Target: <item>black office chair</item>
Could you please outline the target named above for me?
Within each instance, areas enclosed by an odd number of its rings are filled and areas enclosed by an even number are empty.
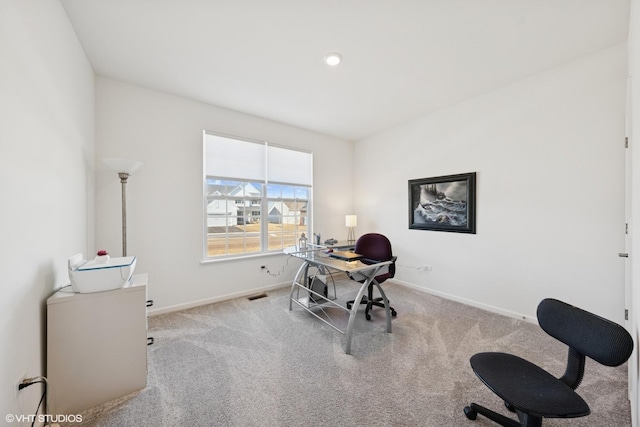
[[[545,299],[538,306],[537,315],[540,326],[549,335],[568,345],[568,355],[566,371],[561,378],[557,378],[541,368],[517,356],[498,352],[479,353],[471,357],[471,365],[473,370],[483,383],[505,402],[506,407],[511,411],[517,413],[520,422],[473,403],[463,409],[468,419],[475,420],[479,413],[503,426],[541,427],[543,418],[573,418],[589,415],[590,409],[586,402],[574,391],[580,384],[583,378],[586,356],[606,366],[619,366],[628,360],[634,348],[633,340],[629,333],[621,326],[608,320],[555,299]]]
[[[394,261],[388,267],[388,271],[375,277],[373,281],[369,284],[367,291],[367,295],[362,297],[360,304],[366,304],[365,315],[366,319],[370,321],[371,317],[369,313],[373,306],[384,307],[383,298],[373,298],[373,287],[377,286],[381,291],[380,284],[395,275],[395,262],[397,257],[392,254],[391,244],[387,237],[381,234],[375,233],[368,233],[360,237],[356,242],[354,252],[365,257],[360,260],[364,263],[372,263],[391,260]],[[348,276],[353,280],[364,283],[365,279],[360,275],[356,274]],[[347,302],[347,308],[351,309],[352,305],[355,303],[355,299]],[[397,316],[395,309],[389,306],[392,316]]]

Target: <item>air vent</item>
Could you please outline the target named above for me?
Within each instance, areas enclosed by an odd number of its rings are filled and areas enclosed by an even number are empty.
[[[251,301],[258,299],[259,299],[269,296],[265,293],[264,293],[256,295],[250,296],[247,299]]]

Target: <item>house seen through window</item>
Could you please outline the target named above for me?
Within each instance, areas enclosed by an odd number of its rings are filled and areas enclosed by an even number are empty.
[[[204,132],[204,213],[205,221],[204,258],[212,259],[281,251],[285,247],[294,245],[303,232],[308,236],[311,229],[312,161],[311,153],[261,142]]]

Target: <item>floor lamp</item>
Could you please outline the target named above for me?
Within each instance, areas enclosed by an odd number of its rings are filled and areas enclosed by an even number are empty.
[[[127,231],[126,208],[126,187],[127,181],[130,175],[144,164],[136,160],[108,158],[103,160],[103,163],[107,165],[113,171],[117,172],[120,179],[122,191],[122,255],[123,257],[127,256]]]
[[[355,241],[355,228],[357,225],[357,215],[346,215],[345,218],[345,223],[348,228],[348,237],[347,239],[348,243],[356,242]]]

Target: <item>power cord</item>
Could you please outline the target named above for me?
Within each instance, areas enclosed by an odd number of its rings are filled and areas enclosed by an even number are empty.
[[[46,377],[42,376],[30,378],[25,378],[18,386],[18,390],[21,390],[30,386],[34,384],[40,383],[44,384],[44,390],[35,412],[34,415],[31,426],[34,427],[36,419],[38,418],[37,415],[44,400],[45,404],[43,408],[43,412],[45,415],[48,408],[48,400],[47,395],[48,383]],[[49,418],[44,425],[51,425]]]
[[[274,273],[272,273],[266,265],[261,265],[261,269],[265,270],[266,273],[273,277],[276,277],[280,275],[284,272],[288,265],[291,258],[292,257],[286,257],[286,262],[278,272]]]

